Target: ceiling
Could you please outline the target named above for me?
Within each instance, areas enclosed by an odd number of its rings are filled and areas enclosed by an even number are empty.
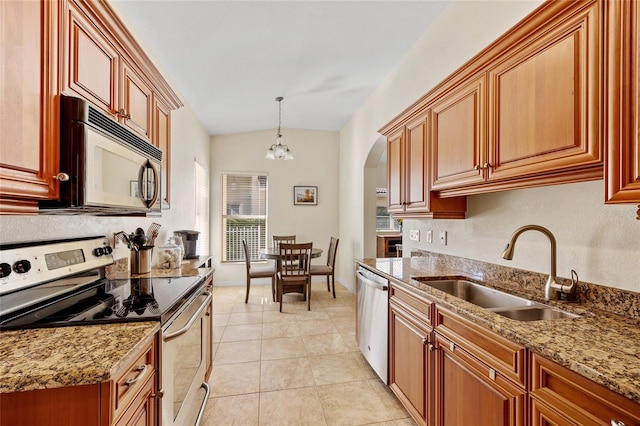
[[[111,5],[190,108],[210,135],[218,135],[276,128],[278,124],[278,104],[274,99],[282,95],[282,127],[336,131],[341,129],[391,70],[404,56],[446,6],[447,0],[399,1],[221,1],[205,0],[193,1],[171,0],[110,0]]]

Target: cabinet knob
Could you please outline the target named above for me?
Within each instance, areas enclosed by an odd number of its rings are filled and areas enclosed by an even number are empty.
[[[68,174],[66,173],[60,172],[62,173],[59,173],[54,176],[53,175],[53,179],[65,182],[65,181],[69,181],[70,178]]]
[[[122,108],[116,113],[120,116],[126,119],[131,119],[131,115],[124,109]]]
[[[432,344],[428,344],[428,347],[429,351],[433,351],[435,348],[436,347]]]
[[[426,337],[422,339],[423,346],[424,344],[425,346],[428,342],[428,337],[427,339]]]
[[[479,164],[474,166],[474,170],[478,171],[482,168]]]
[[[612,426],[626,426],[624,422],[620,421],[621,420],[612,419],[610,423],[611,425]]]
[[[488,162],[484,164],[483,167],[483,168],[488,169],[494,167],[490,164],[492,163],[488,163]]]

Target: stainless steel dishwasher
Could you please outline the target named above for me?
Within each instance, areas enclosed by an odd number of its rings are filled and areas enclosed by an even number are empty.
[[[357,339],[360,350],[369,363],[384,383],[388,385],[388,295],[389,283],[387,279],[365,268],[358,266],[357,273]]]

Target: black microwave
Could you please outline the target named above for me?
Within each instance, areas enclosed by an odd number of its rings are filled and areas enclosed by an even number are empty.
[[[72,214],[125,215],[160,213],[161,207],[160,191],[162,151],[155,147],[120,124],[89,103],[81,99],[62,95],[61,100],[60,175],[60,199],[55,201],[48,200],[40,202],[40,214]]]

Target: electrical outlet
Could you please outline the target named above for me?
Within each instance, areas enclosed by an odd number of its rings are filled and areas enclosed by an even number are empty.
[[[443,245],[447,246],[447,232],[445,231],[441,231],[439,232],[439,236],[440,244]]]
[[[410,230],[410,232],[409,239],[412,241],[420,241],[420,231],[418,230]]]
[[[432,230],[428,230],[426,233],[426,240],[428,243],[432,243],[433,241],[433,232]]]

